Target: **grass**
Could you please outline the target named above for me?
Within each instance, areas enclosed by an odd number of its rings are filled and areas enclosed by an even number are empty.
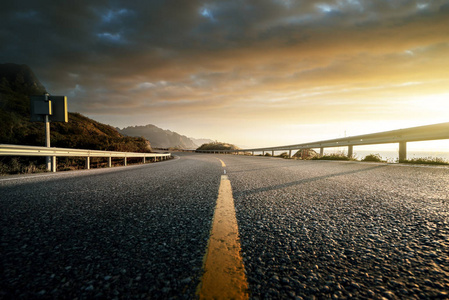
[[[28,174],[35,173],[46,172],[45,165],[45,158],[31,158],[7,157],[2,157],[0,160],[0,175],[13,174]]]
[[[0,159],[0,176],[18,174],[26,174],[47,172],[45,162],[45,157],[39,157],[35,158],[31,157],[4,157]],[[69,171],[86,169],[86,158],[70,157],[59,157],[57,160],[57,171]],[[103,168],[108,168],[108,158],[98,157],[91,157],[90,162],[90,169]],[[133,158],[127,158],[127,165],[133,165],[142,164],[143,160],[142,158]],[[112,158],[112,165],[114,167],[124,165],[124,158]],[[151,163],[153,162],[151,158],[147,158],[146,163]]]
[[[415,164],[437,165],[449,165],[449,162],[443,159],[444,158],[434,157],[429,157],[421,158],[423,157],[419,158],[416,158],[399,161],[400,163]]]

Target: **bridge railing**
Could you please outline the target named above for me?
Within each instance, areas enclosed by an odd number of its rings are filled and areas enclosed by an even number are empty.
[[[446,123],[442,123],[430,125],[395,130],[375,133],[355,136],[299,144],[273,147],[255,148],[235,150],[197,150],[197,152],[216,153],[229,153],[250,152],[254,155],[254,152],[261,152],[263,153],[271,151],[274,156],[274,151],[289,151],[289,157],[291,157],[292,150],[311,149],[316,148],[320,148],[320,156],[324,155],[324,148],[339,147],[348,147],[348,156],[353,157],[353,146],[382,144],[395,143],[399,143],[399,161],[403,161],[406,160],[407,154],[407,142],[413,142],[435,140],[449,139],[449,122]]]
[[[124,165],[127,166],[127,159],[133,157],[142,158],[145,164],[147,158],[154,159],[155,161],[168,159],[171,155],[171,153],[147,153],[125,152],[94,150],[76,149],[65,148],[45,147],[0,144],[0,156],[39,156],[52,157],[52,171],[56,173],[56,157],[86,157],[86,168],[90,169],[90,157],[101,157],[108,158],[108,166],[112,168],[112,158],[124,158]]]

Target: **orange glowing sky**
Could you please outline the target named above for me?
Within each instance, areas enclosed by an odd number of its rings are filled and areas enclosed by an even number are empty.
[[[192,137],[204,137],[251,147],[291,144],[354,135],[449,121],[449,1],[381,0],[377,1],[347,0],[322,1],[266,0],[260,1],[231,0],[227,1],[143,1],[136,3],[129,1],[93,1],[71,4],[56,4],[52,1],[26,1],[6,4],[0,15],[2,21],[0,62],[24,63],[29,65],[51,93],[68,95],[69,109],[117,127],[152,124]]]

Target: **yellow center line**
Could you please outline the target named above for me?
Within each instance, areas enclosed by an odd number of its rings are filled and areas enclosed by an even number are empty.
[[[220,159],[219,159],[222,165],[222,167],[226,167],[226,164]]]
[[[249,299],[248,286],[241,254],[241,248],[239,239],[238,228],[232,194],[232,188],[227,175],[222,175],[217,202],[214,214],[212,228],[203,266],[204,273],[201,280],[197,293],[200,299]]]

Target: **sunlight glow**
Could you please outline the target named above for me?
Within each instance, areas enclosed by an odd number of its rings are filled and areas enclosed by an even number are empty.
[[[411,99],[409,104],[415,107],[419,111],[425,111],[438,114],[442,111],[446,111],[449,112],[449,93],[445,94],[436,94],[432,95],[418,96]],[[448,115],[448,122],[449,120],[449,113]]]

